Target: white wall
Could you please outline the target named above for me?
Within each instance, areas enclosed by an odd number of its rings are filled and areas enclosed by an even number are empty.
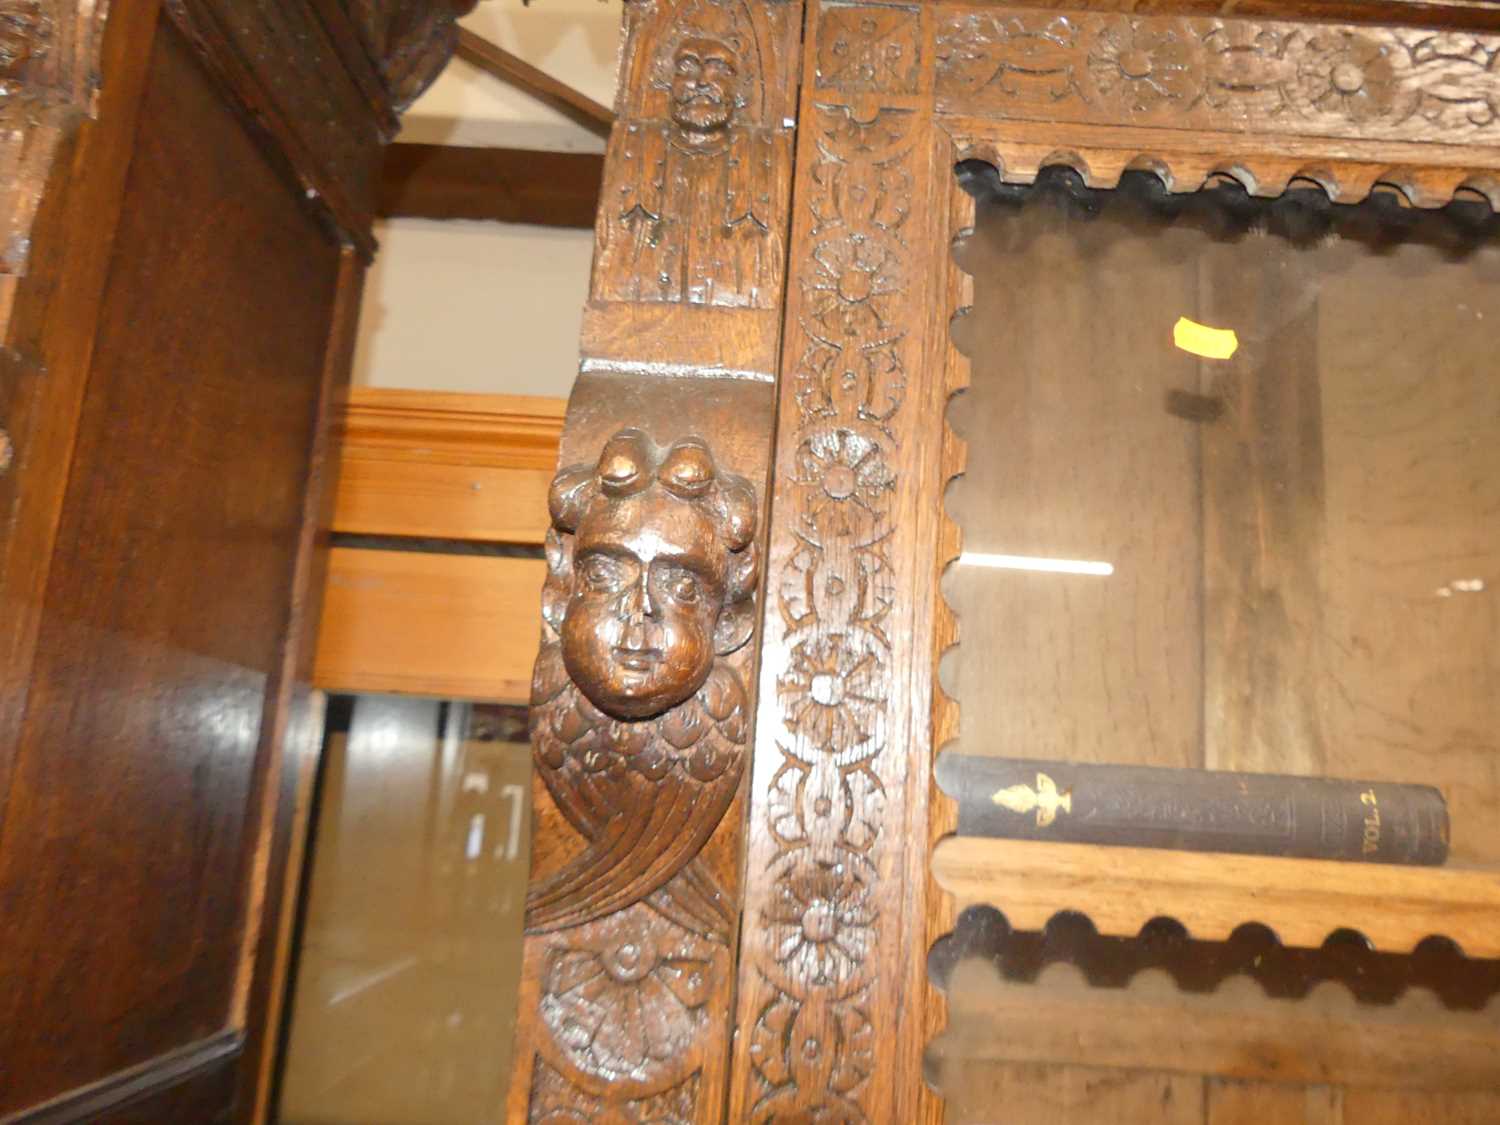
[[[354,382],[371,386],[566,396],[576,373],[578,336],[592,253],[592,232],[494,223],[397,219],[376,225],[381,248],[366,283],[354,369]],[[604,141],[549,108],[457,59],[404,116],[401,142],[601,152]],[[485,0],[462,24],[603,103],[613,103],[622,0],[543,0],[525,8],[519,0]]]
[[[484,0],[461,24],[608,107],[613,105],[622,12],[622,0],[538,0],[527,7],[518,0]],[[483,73],[460,59],[454,59],[433,86],[413,105],[404,119],[401,140],[423,143],[531,148],[565,151],[603,151],[603,141],[527,95]]]
[[[578,336],[592,253],[592,232],[487,222],[397,219],[376,226],[381,249],[366,282],[354,368],[354,383],[376,386],[566,397],[576,373]]]

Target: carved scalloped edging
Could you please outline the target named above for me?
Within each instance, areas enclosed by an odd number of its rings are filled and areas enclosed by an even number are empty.
[[[973,277],[959,266],[955,251],[972,232],[976,213],[976,198],[954,185],[948,190],[950,251],[946,257],[944,309],[951,310],[944,339],[942,448],[939,467],[940,507],[935,565],[938,573],[934,616],[932,705],[932,750],[934,764],[942,751],[958,743],[962,704],[949,687],[951,672],[960,647],[962,625],[944,590],[947,576],[963,552],[963,529],[948,509],[948,490],[967,468],[969,443],[952,427],[949,412],[971,384],[971,366],[968,356],[956,346],[954,327],[973,311]],[[929,864],[927,897],[929,904],[928,946],[931,951],[946,941],[957,922],[953,899],[935,882]],[[929,852],[957,826],[957,802],[942,790],[933,771],[929,801]],[[941,984],[929,972],[929,1036],[939,1036],[947,1024],[947,996]]]
[[[1117,187],[1124,172],[1151,172],[1174,194],[1194,193],[1221,176],[1235,180],[1251,195],[1271,199],[1284,193],[1293,184],[1319,185],[1333,202],[1351,204],[1363,201],[1380,187],[1396,188],[1413,206],[1438,209],[1467,194],[1485,199],[1493,209],[1500,210],[1500,174],[1478,165],[1435,166],[1228,152],[1189,151],[1168,147],[1147,152],[1097,145],[1058,146],[994,139],[965,141],[957,146],[958,160],[979,160],[996,168],[1004,184],[1031,184],[1043,168],[1060,165],[1074,169],[1089,188],[1106,189]]]
[[[947,490],[966,470],[969,444],[951,426],[947,412],[970,385],[971,369],[968,357],[955,346],[952,326],[972,311],[973,278],[960,268],[951,250],[946,259],[944,309],[951,309],[943,350],[944,399],[939,476],[941,498],[935,557],[937,575],[933,632],[933,676],[931,709],[933,762],[942,751],[957,742],[960,719],[960,701],[944,684],[944,664],[950,667],[960,647],[960,622],[944,591],[944,579],[963,552],[962,526],[948,513]],[[926,898],[929,904],[927,942],[931,950],[943,941],[956,923],[952,898],[938,886],[929,866]],[[929,851],[957,825],[957,803],[939,787],[934,769],[929,798]],[[976,211],[976,199],[962,190],[947,191],[950,212],[947,230],[954,233],[950,245],[953,251],[972,230]],[[946,993],[929,974],[928,1047],[947,1025]]]
[[[1101,933],[1132,935],[1157,916],[1173,917],[1198,938],[1224,941],[1243,923],[1272,919],[1283,942],[1315,947],[1337,929],[1358,929],[1376,949],[1407,952],[1432,935],[1447,937],[1473,957],[1500,957],[1500,876],[1493,871],[1444,867],[1419,867],[1093,845],[1010,841],[952,835],[938,844],[933,856],[934,878],[964,905],[1003,904],[1009,921],[1018,929],[1040,930],[1059,911],[1075,910],[1088,914]]]
[[[1093,988],[1127,988],[1141,972],[1165,971],[1184,992],[1211,993],[1236,976],[1253,980],[1269,998],[1300,999],[1324,983],[1337,983],[1363,1004],[1391,1004],[1413,988],[1429,991],[1447,1008],[1478,1011],[1500,993],[1500,960],[1467,958],[1457,944],[1438,935],[1423,939],[1410,954],[1377,951],[1355,930],[1334,930],[1318,948],[1284,945],[1271,928],[1257,922],[1242,923],[1223,941],[1196,940],[1178,921],[1160,916],[1147,922],[1135,936],[1102,936],[1084,914],[1060,910],[1038,931],[1015,931],[999,909],[979,904],[962,912],[952,933],[937,941],[929,952],[928,969],[934,986],[945,990],[958,963],[978,958],[990,962],[1005,980],[1032,982],[1053,963],[1074,965]]]

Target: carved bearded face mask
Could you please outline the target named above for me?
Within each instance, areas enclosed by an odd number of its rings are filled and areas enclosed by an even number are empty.
[[[597,469],[561,473],[553,488],[554,525],[572,531],[571,580],[558,628],[563,661],[570,678],[597,708],[617,718],[640,719],[659,714],[692,697],[705,682],[717,655],[735,650],[747,640],[753,619],[750,602],[757,565],[752,542],[755,503],[747,482],[717,470],[707,448],[695,439],[683,439],[661,457],[641,432],[626,429],[607,442]]]
[[[703,135],[719,132],[727,128],[734,113],[738,67],[735,53],[729,45],[718,39],[706,37],[689,37],[680,43],[673,59],[671,90],[671,111],[673,121],[687,133]]]

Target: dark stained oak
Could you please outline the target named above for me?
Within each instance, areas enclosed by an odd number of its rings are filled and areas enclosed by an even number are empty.
[[[322,0],[227,7],[205,0],[172,0],[170,19],[149,1],[100,6],[49,0],[5,7],[0,65],[6,85],[0,218],[8,250],[0,261],[0,423],[11,444],[0,484],[0,878],[0,1119],[94,1122],[251,1121],[267,1087],[288,937],[286,894],[296,839],[296,808],[316,752],[321,700],[308,687],[337,461],[329,427],[346,383],[381,145],[395,129],[395,112],[448,58],[458,6],[375,0],[348,8]]]
[[[165,1120],[201,1122],[206,1125],[230,1121],[234,1078],[243,1048],[243,1038],[232,1030],[211,1036],[117,1073],[104,1080],[78,1089],[6,1121],[37,1125],[53,1125],[81,1121],[128,1125],[148,1125]]]
[[[0,910],[7,919],[6,957],[29,966],[0,1002],[0,1053],[12,1069],[1,1107],[11,1110],[173,1048],[183,1035],[208,1036],[229,1022],[240,951],[250,788],[263,742],[264,700],[286,627],[312,423],[340,253],[261,159],[175,30],[162,30],[147,86],[46,600],[0,852]],[[162,229],[167,210],[193,215],[195,222]]]
[[[591,229],[599,202],[603,156],[590,153],[565,153],[507,149],[401,143],[388,146],[375,208],[380,217],[486,220]]]

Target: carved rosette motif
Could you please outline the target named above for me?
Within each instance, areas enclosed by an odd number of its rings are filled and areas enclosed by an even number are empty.
[[[775,599],[779,666],[767,669],[763,682],[776,693],[762,747],[774,740],[776,761],[756,814],[772,844],[764,893],[746,921],[744,962],[759,977],[749,1049],[754,1088],[748,1097],[754,1121],[860,1122],[880,1119],[866,1097],[876,1058],[871,989],[889,986],[877,978],[874,954],[879,943],[899,939],[899,921],[881,914],[877,889],[889,871],[888,787],[903,785],[889,736],[894,680],[901,612],[898,576],[888,553],[899,502],[894,456],[900,447],[911,367],[909,245],[918,114],[899,107],[860,113],[847,106],[816,104],[812,112],[815,159],[808,171],[810,227],[792,264],[798,327],[786,344],[797,356],[786,368],[781,440],[788,443],[777,470],[792,514],[778,530],[768,587]],[[915,93],[920,69],[918,13],[912,8],[825,7],[818,31],[818,87],[867,98]]]
[[[1313,25],[1100,13],[1075,14],[959,9],[946,14],[937,31],[936,77],[939,108],[951,98],[965,110],[1003,110],[1009,116],[1081,121],[1158,123],[1183,128],[1234,130],[1271,125],[1284,132],[1394,140],[1428,140],[1436,136],[1491,144],[1500,139],[1499,37],[1388,28]]]

